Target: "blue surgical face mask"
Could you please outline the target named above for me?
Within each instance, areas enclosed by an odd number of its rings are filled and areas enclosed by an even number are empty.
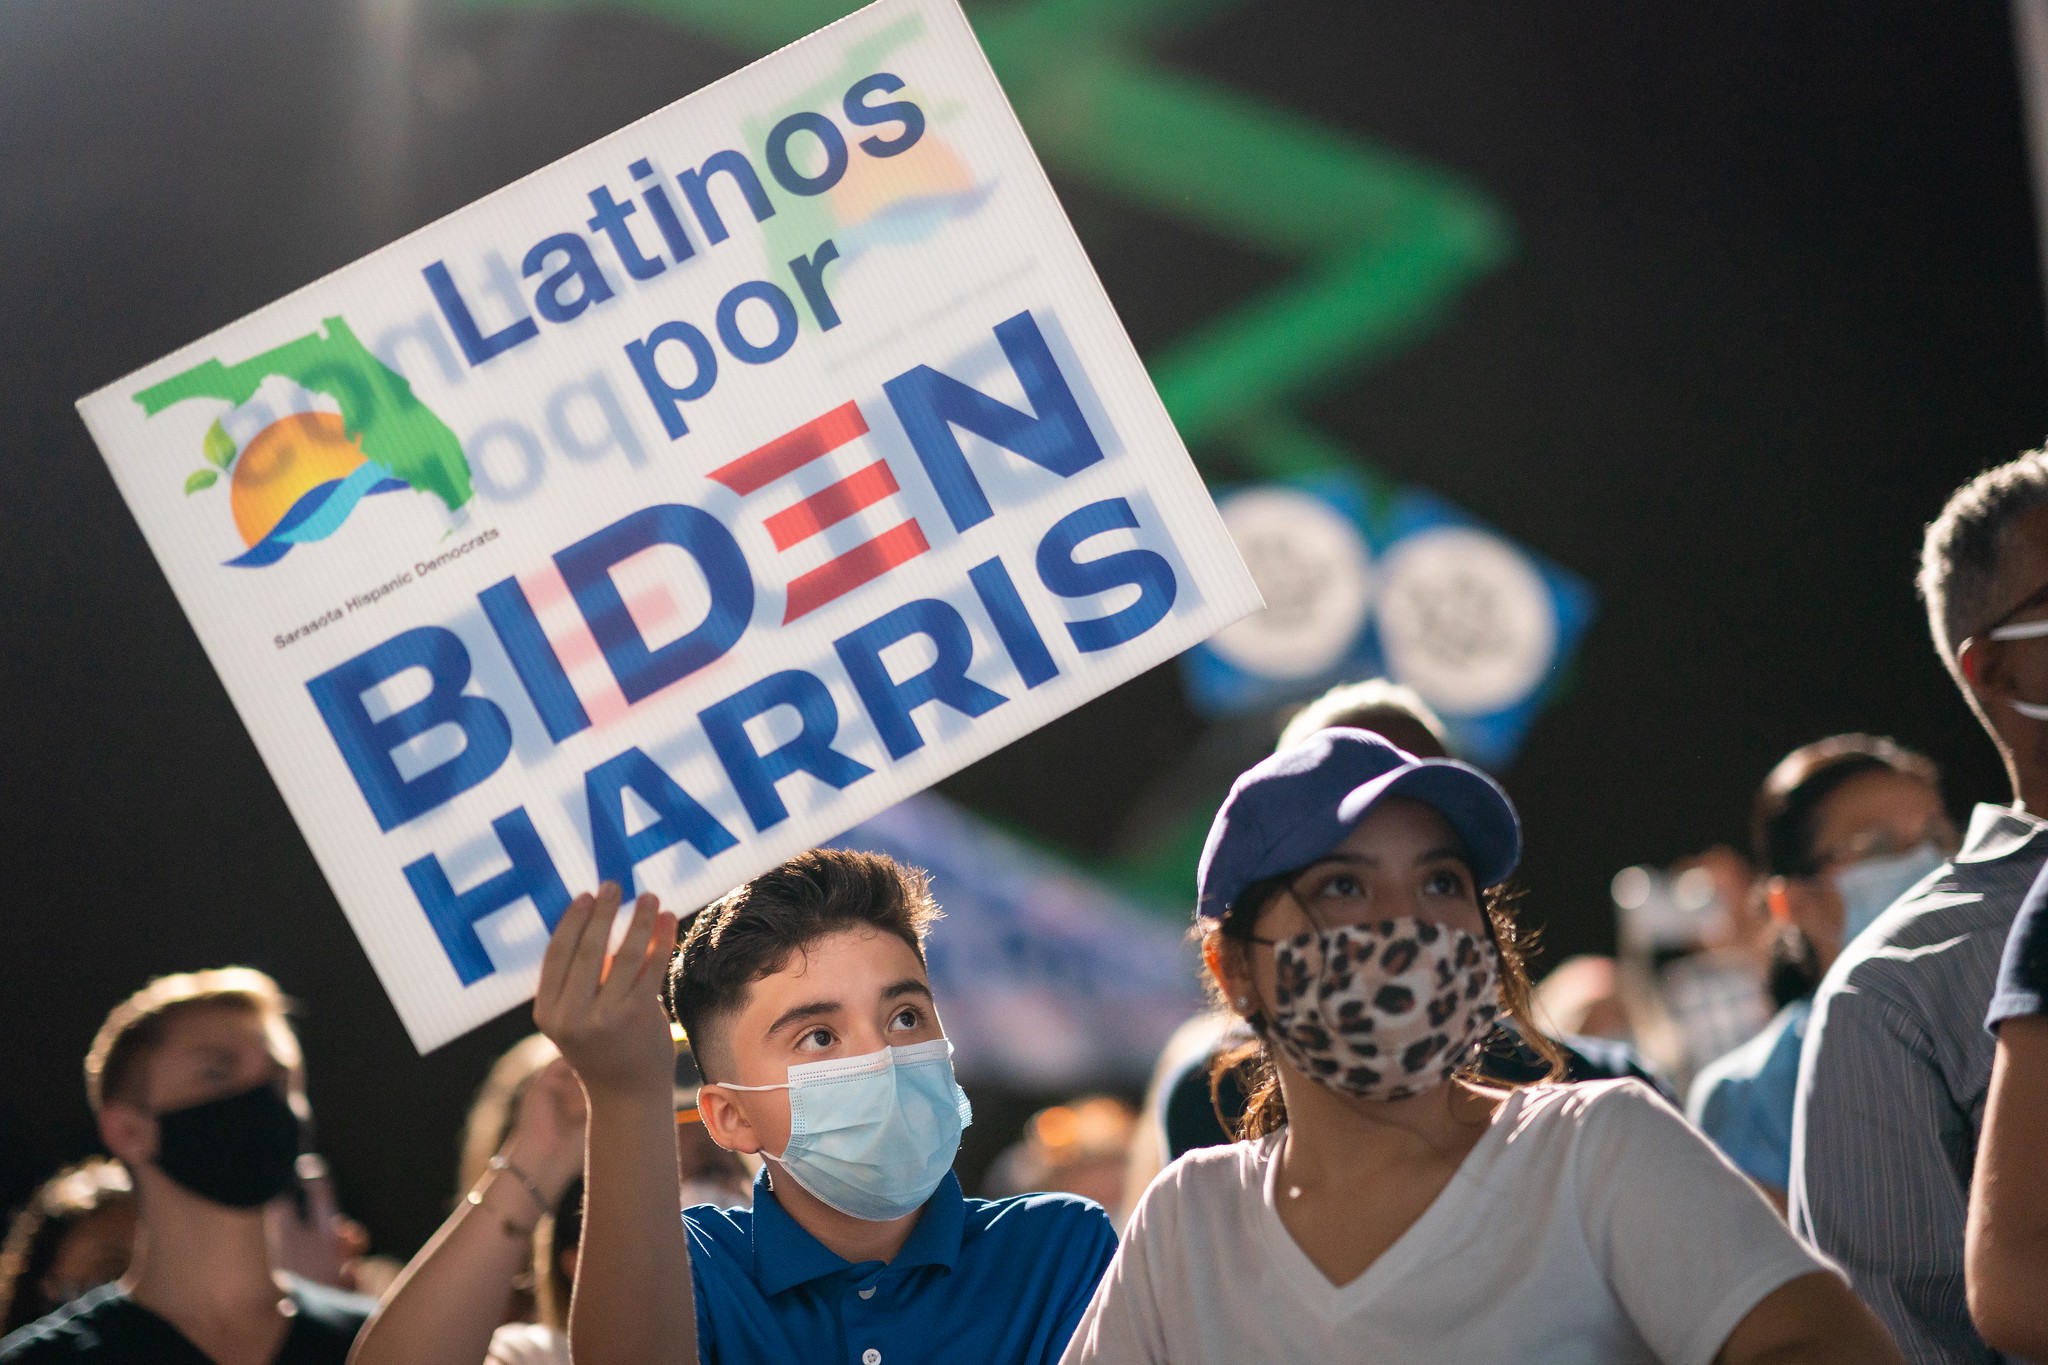
[[[1892,903],[1947,860],[1931,841],[1925,841],[1911,849],[1895,855],[1866,858],[1835,875],[1834,882],[1845,908],[1842,944],[1844,948],[1872,924]]]
[[[865,1055],[791,1066],[785,1085],[749,1086],[714,1083],[726,1089],[748,1091],[788,1089],[792,1124],[788,1147],[772,1159],[800,1185],[835,1210],[869,1221],[888,1221],[916,1211],[929,1199],[953,1165],[963,1129],[971,1122],[971,1104],[954,1079],[950,1042],[944,1038]]]

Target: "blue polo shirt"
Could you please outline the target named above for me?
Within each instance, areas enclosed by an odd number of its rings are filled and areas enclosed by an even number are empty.
[[[1746,1176],[1782,1192],[1790,1188],[1793,1116],[1802,1048],[1812,1007],[1810,998],[1787,1004],[1757,1037],[1706,1066],[1693,1082],[1686,1115]]]
[[[982,1365],[1051,1365],[1059,1359],[1116,1248],[1115,1231],[1101,1206],[1075,1196],[1043,1194],[992,1201],[964,1198],[955,1175],[947,1174],[894,1261],[849,1263],[814,1239],[775,1201],[765,1168],[757,1179],[752,1210],[695,1206],[682,1213],[690,1248],[700,1359],[708,1365],[937,1365],[942,1362]]]

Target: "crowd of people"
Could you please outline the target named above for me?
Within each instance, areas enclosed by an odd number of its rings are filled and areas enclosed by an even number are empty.
[[[692,1362],[1241,1362],[1246,1361],[1983,1362],[2048,1353],[2048,455],[2048,451],[1991,469],[1959,489],[1926,532],[1919,583],[1936,649],[2004,760],[2013,798],[1951,823],[1934,759],[1869,733],[1827,736],[1791,751],[1760,784],[1749,860],[1722,849],[1684,871],[1722,913],[1716,933],[1660,964],[1639,915],[1615,959],[1576,959],[1531,982],[1532,902],[1516,893],[1522,823],[1496,781],[1454,758],[1430,709],[1384,682],[1341,689],[1305,709],[1221,803],[1200,859],[1195,931],[1214,1008],[1169,1044],[1141,1108],[1096,1095],[1042,1110],[970,1198],[952,1169],[971,1114],[926,970],[925,937],[941,910],[923,872],[872,853],[811,849],[687,916],[608,884],[573,901],[550,938],[532,1014],[538,1027],[486,1077],[465,1129],[453,1213],[406,1266],[374,1258],[306,1141],[305,1065],[278,984],[247,967],[166,975],[113,1008],[84,1060],[85,1085],[106,1154],[56,1173],[15,1218],[0,1252],[0,1365],[101,1361],[394,1365]]]

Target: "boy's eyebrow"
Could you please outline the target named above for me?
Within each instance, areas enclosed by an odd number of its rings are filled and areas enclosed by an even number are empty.
[[[792,1024],[806,1020],[838,1014],[844,1009],[840,1001],[833,1000],[819,1000],[792,1007],[776,1018],[765,1033],[765,1037],[773,1037]]]
[[[839,1014],[844,1008],[843,1002],[835,1000],[819,1000],[792,1007],[776,1018],[764,1035],[772,1038],[794,1023]],[[880,997],[883,1001],[893,1000],[906,995],[922,995],[928,1002],[933,998],[926,983],[916,978],[904,978],[885,988]]]

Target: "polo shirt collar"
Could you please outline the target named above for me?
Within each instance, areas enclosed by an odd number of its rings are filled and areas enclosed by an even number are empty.
[[[823,1245],[782,1208],[771,1190],[768,1168],[764,1165],[755,1182],[752,1227],[755,1283],[763,1296],[772,1296],[799,1285],[849,1269],[853,1265]],[[956,1262],[964,1232],[964,1200],[957,1178],[949,1172],[924,1207],[904,1247],[890,1264],[892,1269],[936,1265],[950,1270]]]
[[[1968,829],[1961,847],[1953,861],[1960,863],[1990,862],[2017,853],[2048,831],[2048,823],[2033,813],[2006,806],[1980,803],[1973,808]]]
[[[949,1271],[955,1266],[962,1244],[965,1220],[964,1199],[956,1176],[949,1171],[924,1207],[910,1236],[890,1266],[902,1269],[924,1266],[939,1266]]]

